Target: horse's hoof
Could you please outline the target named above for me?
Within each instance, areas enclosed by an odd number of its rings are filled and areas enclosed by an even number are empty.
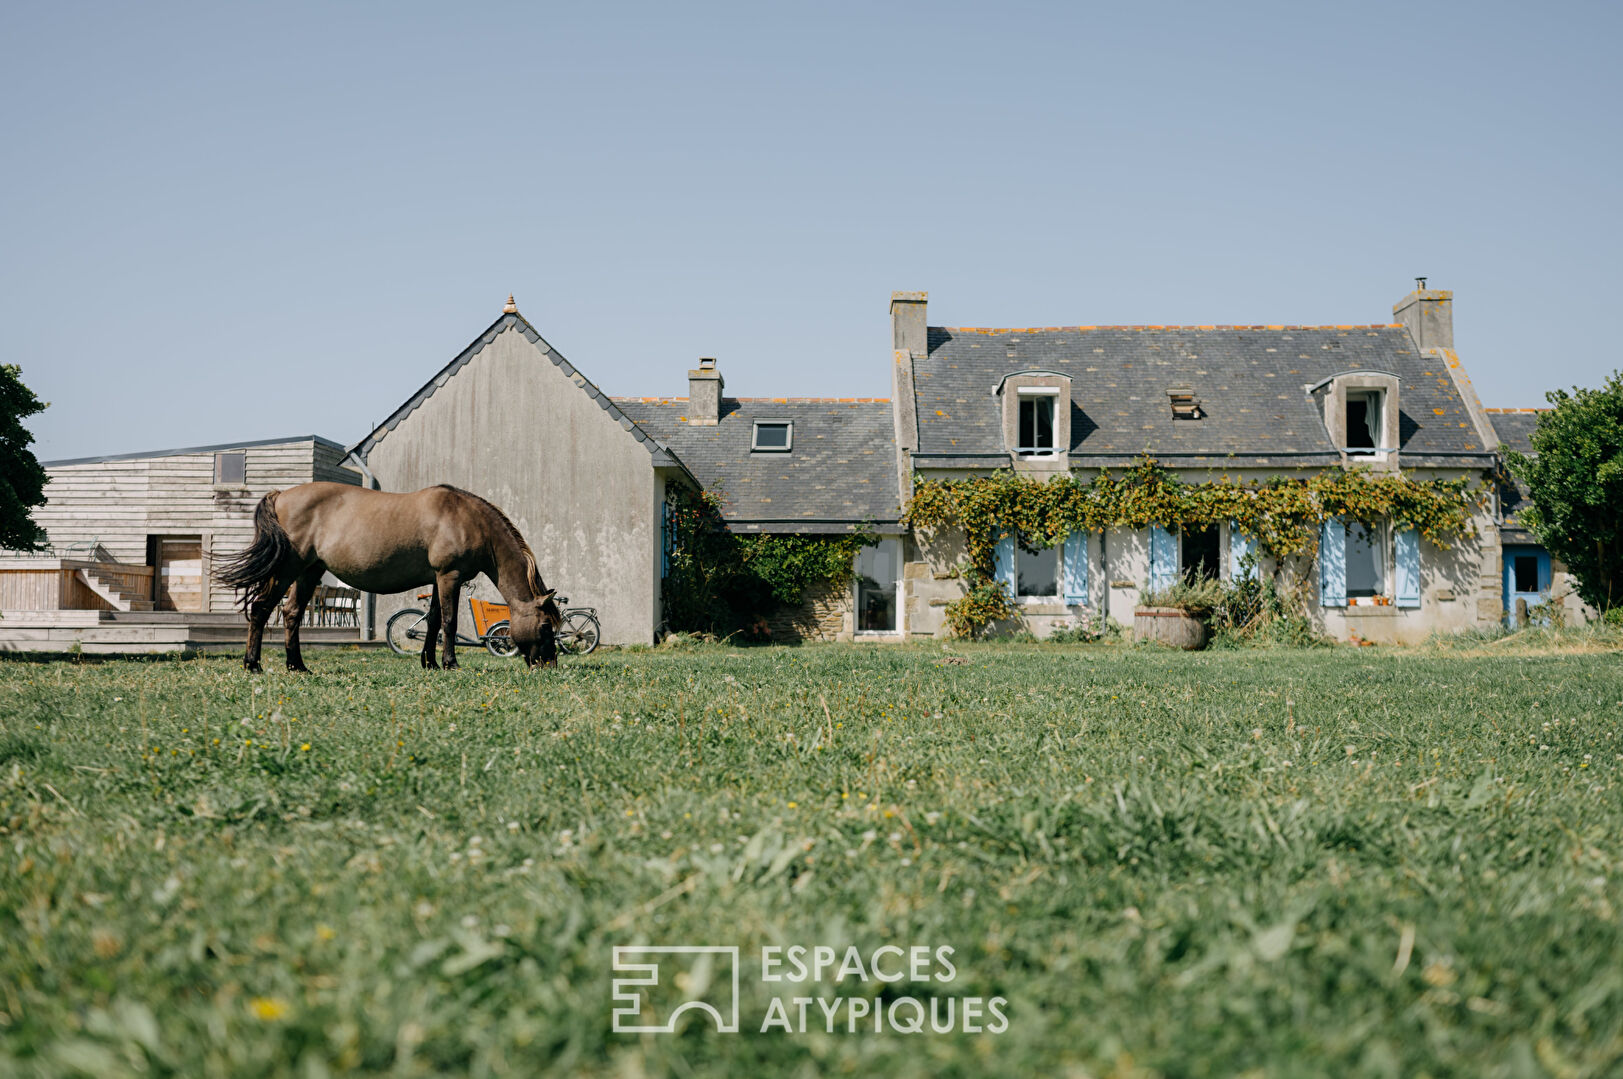
[[[310,673],[309,669],[302,664],[295,665],[293,664],[287,664],[287,670],[291,673],[306,674]]]
[[[460,670],[460,665],[455,662],[448,662],[442,665],[442,669],[448,671]]]
[[[245,663],[244,666],[246,673],[255,674],[263,673],[261,664],[256,663]]]

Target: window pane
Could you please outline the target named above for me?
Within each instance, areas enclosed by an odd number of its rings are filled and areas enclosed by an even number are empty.
[[[1058,547],[1039,549],[1027,546],[1023,540],[1018,544],[1017,565],[1017,595],[1022,596],[1056,596],[1058,592],[1059,552]]]
[[[901,547],[899,539],[887,538],[859,550],[856,562],[856,572],[858,577],[857,626],[858,631],[893,631],[897,628],[896,615],[897,582],[900,575]]]
[[[1537,593],[1540,589],[1539,585],[1538,560],[1537,555],[1517,555],[1514,560],[1514,590],[1519,593]]]
[[[215,454],[215,484],[241,484],[245,482],[245,452],[228,452]]]
[[[1053,422],[1054,399],[1046,397],[1037,399],[1033,402],[1036,407],[1036,439],[1032,444],[1033,448],[1042,449],[1052,449],[1054,445]]]
[[[1034,445],[1036,418],[1035,401],[1029,398],[1019,400],[1019,424],[1018,449],[1029,449]]]
[[[790,427],[789,423],[756,423],[755,428],[755,447],[761,449],[783,449],[789,447]]]
[[[1219,578],[1219,534],[1216,526],[1186,526],[1182,529],[1182,551],[1181,572],[1185,578],[1194,580],[1215,579]]]
[[[1381,546],[1379,531],[1359,523],[1349,523],[1346,530],[1346,580],[1348,596],[1374,596],[1382,593],[1384,584],[1384,558]]]

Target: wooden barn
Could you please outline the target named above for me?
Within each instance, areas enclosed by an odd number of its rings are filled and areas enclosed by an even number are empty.
[[[212,579],[213,560],[230,557],[251,543],[253,510],[268,491],[314,480],[360,484],[360,474],[341,465],[345,450],[340,444],[311,434],[286,438],[45,462],[47,503],[33,514],[46,533],[49,550],[40,554],[9,552],[0,557],[0,612],[79,611],[230,613],[234,608],[234,595]]]

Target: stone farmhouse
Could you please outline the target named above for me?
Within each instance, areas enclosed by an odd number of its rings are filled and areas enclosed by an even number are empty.
[[[1329,326],[1096,326],[1009,328],[931,326],[924,292],[892,294],[890,366],[892,398],[734,398],[713,359],[688,370],[686,397],[609,397],[543,337],[510,300],[501,315],[373,430],[347,449],[313,436],[263,447],[216,448],[128,458],[170,464],[117,465],[117,459],[48,463],[50,504],[39,515],[54,544],[118,536],[102,554],[150,578],[153,603],[181,562],[205,575],[209,560],[244,536],[245,513],[264,485],[321,477],[400,491],[449,482],[502,505],[534,547],[545,580],[575,603],[597,607],[607,643],[651,642],[662,629],[671,485],[719,493],[727,527],[744,533],[871,533],[851,583],[828,589],[773,621],[774,636],[880,640],[945,635],[944,607],[963,592],[960,542],[913,533],[901,521],[915,478],[954,478],[1007,469],[1037,477],[1069,473],[1083,479],[1152,456],[1187,480],[1264,477],[1354,467],[1483,481],[1497,470],[1503,445],[1526,449],[1534,412],[1483,409],[1453,345],[1452,294],[1420,286],[1395,304],[1392,323]],[[1493,624],[1555,596],[1577,617],[1584,614],[1563,571],[1514,517],[1525,494],[1509,484],[1477,517],[1473,539],[1446,551],[1394,527],[1329,523],[1320,537],[1321,557],[1261,568],[1305,585],[1317,626],[1335,638],[1414,642],[1432,633]],[[998,546],[997,571],[1017,600],[1019,625],[1040,636],[1085,617],[1130,623],[1140,592],[1188,573],[1225,577],[1240,572],[1252,547],[1239,529],[1165,522],[1143,530],[1109,529],[1039,551],[1007,536]],[[181,529],[124,472],[197,472],[196,510]],[[222,454],[286,453],[294,446],[311,460],[289,473],[249,465],[240,489],[221,482]],[[414,597],[367,597],[361,633],[373,636],[389,615]],[[94,520],[97,484],[121,497],[102,501],[108,524]],[[204,588],[208,611],[229,599]]]

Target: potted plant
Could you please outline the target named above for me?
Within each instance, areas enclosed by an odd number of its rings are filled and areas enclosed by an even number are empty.
[[[1140,601],[1134,612],[1134,636],[1136,640],[1150,640],[1186,650],[1197,650],[1204,647],[1208,638],[1207,622],[1212,612],[1223,601],[1222,581],[1181,579],[1172,585],[1159,589],[1147,589],[1141,593]]]

